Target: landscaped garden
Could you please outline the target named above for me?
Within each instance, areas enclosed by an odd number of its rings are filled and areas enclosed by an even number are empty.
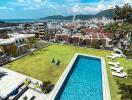
[[[75,53],[81,53],[98,56],[103,57],[105,58],[106,62],[111,61],[110,59],[106,58],[106,56],[111,54],[111,52],[110,51],[100,50],[91,49],[87,48],[83,48],[75,46],[58,44],[54,44],[50,46],[42,49],[39,51],[35,52],[32,54],[10,63],[8,68],[15,71],[19,72],[26,75],[37,79],[43,81],[50,81],[50,82],[55,84],[59,78],[70,61]],[[130,74],[127,79],[119,78],[112,76],[110,68],[111,67],[107,65],[107,69],[109,81],[112,100],[120,100],[121,94],[119,93],[122,89],[123,92],[125,90],[121,87],[125,85],[124,84],[128,86],[132,85],[132,62],[124,58],[119,58],[114,61],[119,61],[123,67],[125,72]],[[60,63],[58,66],[55,62],[60,61]],[[123,96],[127,94],[122,94]],[[123,85],[120,83],[124,83]]]

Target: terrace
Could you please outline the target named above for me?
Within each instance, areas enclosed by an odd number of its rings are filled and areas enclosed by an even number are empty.
[[[41,91],[37,88],[35,84],[37,83],[35,82],[39,82],[40,85],[41,82],[40,81],[24,75],[20,73],[18,73],[14,71],[4,68],[0,68],[0,91],[1,89],[0,94],[0,100],[24,100],[22,99],[26,96],[34,98],[41,100],[46,98],[46,95],[41,93]],[[27,81],[30,80],[31,80],[31,82]],[[14,79],[15,77],[15,81]]]
[[[76,46],[66,45],[62,45],[54,44],[50,46],[34,53],[18,60],[14,61],[15,62],[10,63],[8,68],[10,69],[26,75],[37,79],[41,81],[49,81],[55,84],[58,80],[66,67],[72,58],[75,53],[81,53],[85,54],[94,55],[105,58],[106,62],[111,61],[111,60],[105,57],[108,55],[110,55],[111,52],[109,51],[100,50],[81,48]],[[128,84],[126,85],[131,85],[132,81],[130,77],[129,77],[126,79],[119,78],[115,77],[113,77],[111,73],[110,67],[111,66],[107,65],[107,70],[110,87],[110,89],[112,100],[120,100],[121,95],[119,94],[120,90],[118,86],[117,81],[121,83]],[[131,68],[132,62],[129,61],[125,58],[119,58],[116,60],[120,61],[121,64],[124,68],[125,72],[132,69]],[[56,61],[57,60],[59,59],[61,61],[59,67],[52,63],[52,61],[53,57]]]

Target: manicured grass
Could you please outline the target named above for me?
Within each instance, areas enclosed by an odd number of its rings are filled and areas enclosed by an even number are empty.
[[[112,61],[109,59],[104,57],[106,57],[108,54],[109,56],[111,52],[102,50],[98,50],[85,48],[75,47],[77,46],[63,45],[54,44],[37,52],[32,55],[28,56],[25,57],[15,61],[9,64],[9,69],[16,71],[29,76],[33,77],[42,81],[44,81],[48,80],[52,82],[52,83],[56,83],[59,78],[66,67],[72,58],[75,53],[81,53],[98,56],[106,58],[104,59],[107,61],[105,62]],[[132,80],[128,78],[129,79],[125,79],[114,77],[111,74],[110,66],[107,65],[107,69],[109,81],[111,94],[112,98],[112,100],[120,100],[120,95],[118,94],[119,90],[116,81],[117,81],[129,84],[132,83]],[[116,60],[119,60],[121,64],[124,68],[124,69],[126,73],[128,69],[131,69],[132,62],[129,61],[124,58],[121,58]],[[56,61],[58,58],[61,62],[59,66],[57,66],[51,62],[54,57]]]

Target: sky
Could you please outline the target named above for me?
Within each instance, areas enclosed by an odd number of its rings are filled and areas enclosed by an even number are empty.
[[[66,16],[76,14],[94,14],[99,12],[99,11],[111,8],[113,8],[115,4],[116,6],[117,4],[121,6],[126,3],[132,3],[132,0],[0,0],[0,19],[31,19],[42,18],[47,16],[58,15],[62,15]]]

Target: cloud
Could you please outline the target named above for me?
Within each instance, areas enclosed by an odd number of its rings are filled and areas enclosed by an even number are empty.
[[[82,0],[8,0],[11,2],[8,2],[8,6],[5,8],[1,6],[0,9],[7,9],[7,8],[9,9],[14,8],[14,10],[17,8],[16,12],[20,12],[19,11],[25,14],[26,12],[27,16],[29,13],[32,13],[34,14],[34,16],[37,16],[37,14],[42,17],[45,16],[57,14],[63,15],[68,16],[66,15],[81,14],[94,14],[99,12],[99,11],[107,9],[112,8],[117,4],[121,6],[125,3],[131,3],[132,1],[132,0],[99,0],[101,1],[97,0],[99,2],[92,2],[95,0],[86,0],[88,1]],[[33,15],[31,14],[32,17]]]
[[[64,0],[67,2],[73,2],[71,3],[76,2],[80,2],[82,0]]]
[[[0,9],[7,9],[7,7],[5,6],[1,6]]]
[[[75,13],[82,11],[81,10],[80,6],[78,5],[74,5],[72,8],[72,12]]]
[[[17,3],[41,3],[45,0],[16,0]]]
[[[76,14],[94,14],[102,10],[108,9],[108,5],[106,6],[107,5],[102,2],[103,0],[101,2],[97,3],[91,3],[93,4],[89,3],[82,3],[78,4],[80,3],[75,4],[72,8],[72,12]]]
[[[105,6],[103,4],[99,4],[99,5],[96,6],[98,7],[89,7],[89,6],[84,8],[84,12],[85,11],[95,12],[100,11],[105,9]]]
[[[13,8],[5,6],[0,6],[0,10],[15,10]]]
[[[41,9],[43,7],[46,0],[15,0],[17,1],[12,1],[11,0],[10,5],[19,7],[20,8],[26,10],[34,10]]]
[[[25,1],[23,0],[17,0],[18,3],[23,3]]]
[[[62,9],[66,8],[64,9],[69,10],[69,12],[73,13],[74,11],[74,13],[83,12],[85,13],[86,10],[87,12],[89,11],[93,12],[92,11],[98,12],[98,11],[110,8],[115,5],[118,4],[120,5],[125,3],[132,2],[132,0],[107,0],[109,1],[105,0],[100,0],[100,2],[90,2],[86,3],[81,1],[83,0],[64,0],[60,1],[65,3],[64,4],[60,4],[58,1],[60,0],[52,1],[54,0],[16,0],[16,2],[11,2],[11,4],[17,6],[22,8],[20,9],[29,10],[33,10],[44,9],[44,8],[60,10],[62,6]]]
[[[132,0],[124,0],[125,3],[132,3]]]

